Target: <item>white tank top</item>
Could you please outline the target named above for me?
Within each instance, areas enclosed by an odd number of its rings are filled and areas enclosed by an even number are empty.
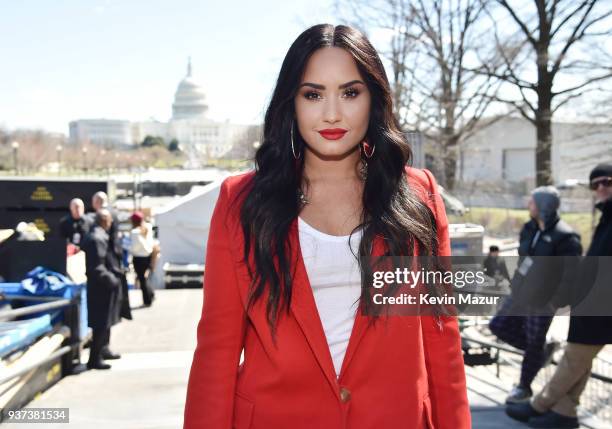
[[[324,233],[314,228],[298,217],[298,227],[301,252],[316,304],[330,351],[337,377],[340,371],[351,333],[361,291],[361,281],[358,263],[349,246],[349,236],[335,236]],[[350,244],[354,253],[358,255],[358,249],[362,234],[362,227],[351,236]]]

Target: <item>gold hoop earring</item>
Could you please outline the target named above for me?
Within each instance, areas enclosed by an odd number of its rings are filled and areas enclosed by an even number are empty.
[[[294,144],[294,134],[293,130],[294,126],[294,121],[292,121],[291,128],[291,146],[293,155],[296,160],[301,158],[301,152],[298,157],[298,155],[296,155]]]

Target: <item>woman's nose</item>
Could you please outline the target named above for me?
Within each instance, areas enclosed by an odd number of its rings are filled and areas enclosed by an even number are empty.
[[[341,118],[341,114],[339,110],[338,101],[333,98],[329,98],[325,103],[324,116],[324,120],[331,123],[338,122]]]

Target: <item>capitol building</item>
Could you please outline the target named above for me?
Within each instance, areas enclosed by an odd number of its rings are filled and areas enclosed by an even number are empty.
[[[86,143],[109,146],[131,146],[140,144],[146,136],[161,137],[167,143],[176,138],[182,150],[192,156],[208,158],[218,158],[230,152],[235,142],[244,139],[251,125],[231,124],[228,119],[224,122],[218,122],[206,117],[208,107],[204,90],[193,77],[191,61],[189,58],[186,76],[179,82],[172,106],[172,116],[168,122],[154,120],[134,122],[126,120],[96,119],[81,119],[70,122],[69,129],[69,138],[71,143],[76,144]]]

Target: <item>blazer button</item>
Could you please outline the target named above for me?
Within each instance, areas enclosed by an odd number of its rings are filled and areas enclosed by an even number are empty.
[[[351,398],[351,394],[350,390],[345,387],[342,387],[340,390],[340,398],[343,403],[347,403],[350,399]]]

